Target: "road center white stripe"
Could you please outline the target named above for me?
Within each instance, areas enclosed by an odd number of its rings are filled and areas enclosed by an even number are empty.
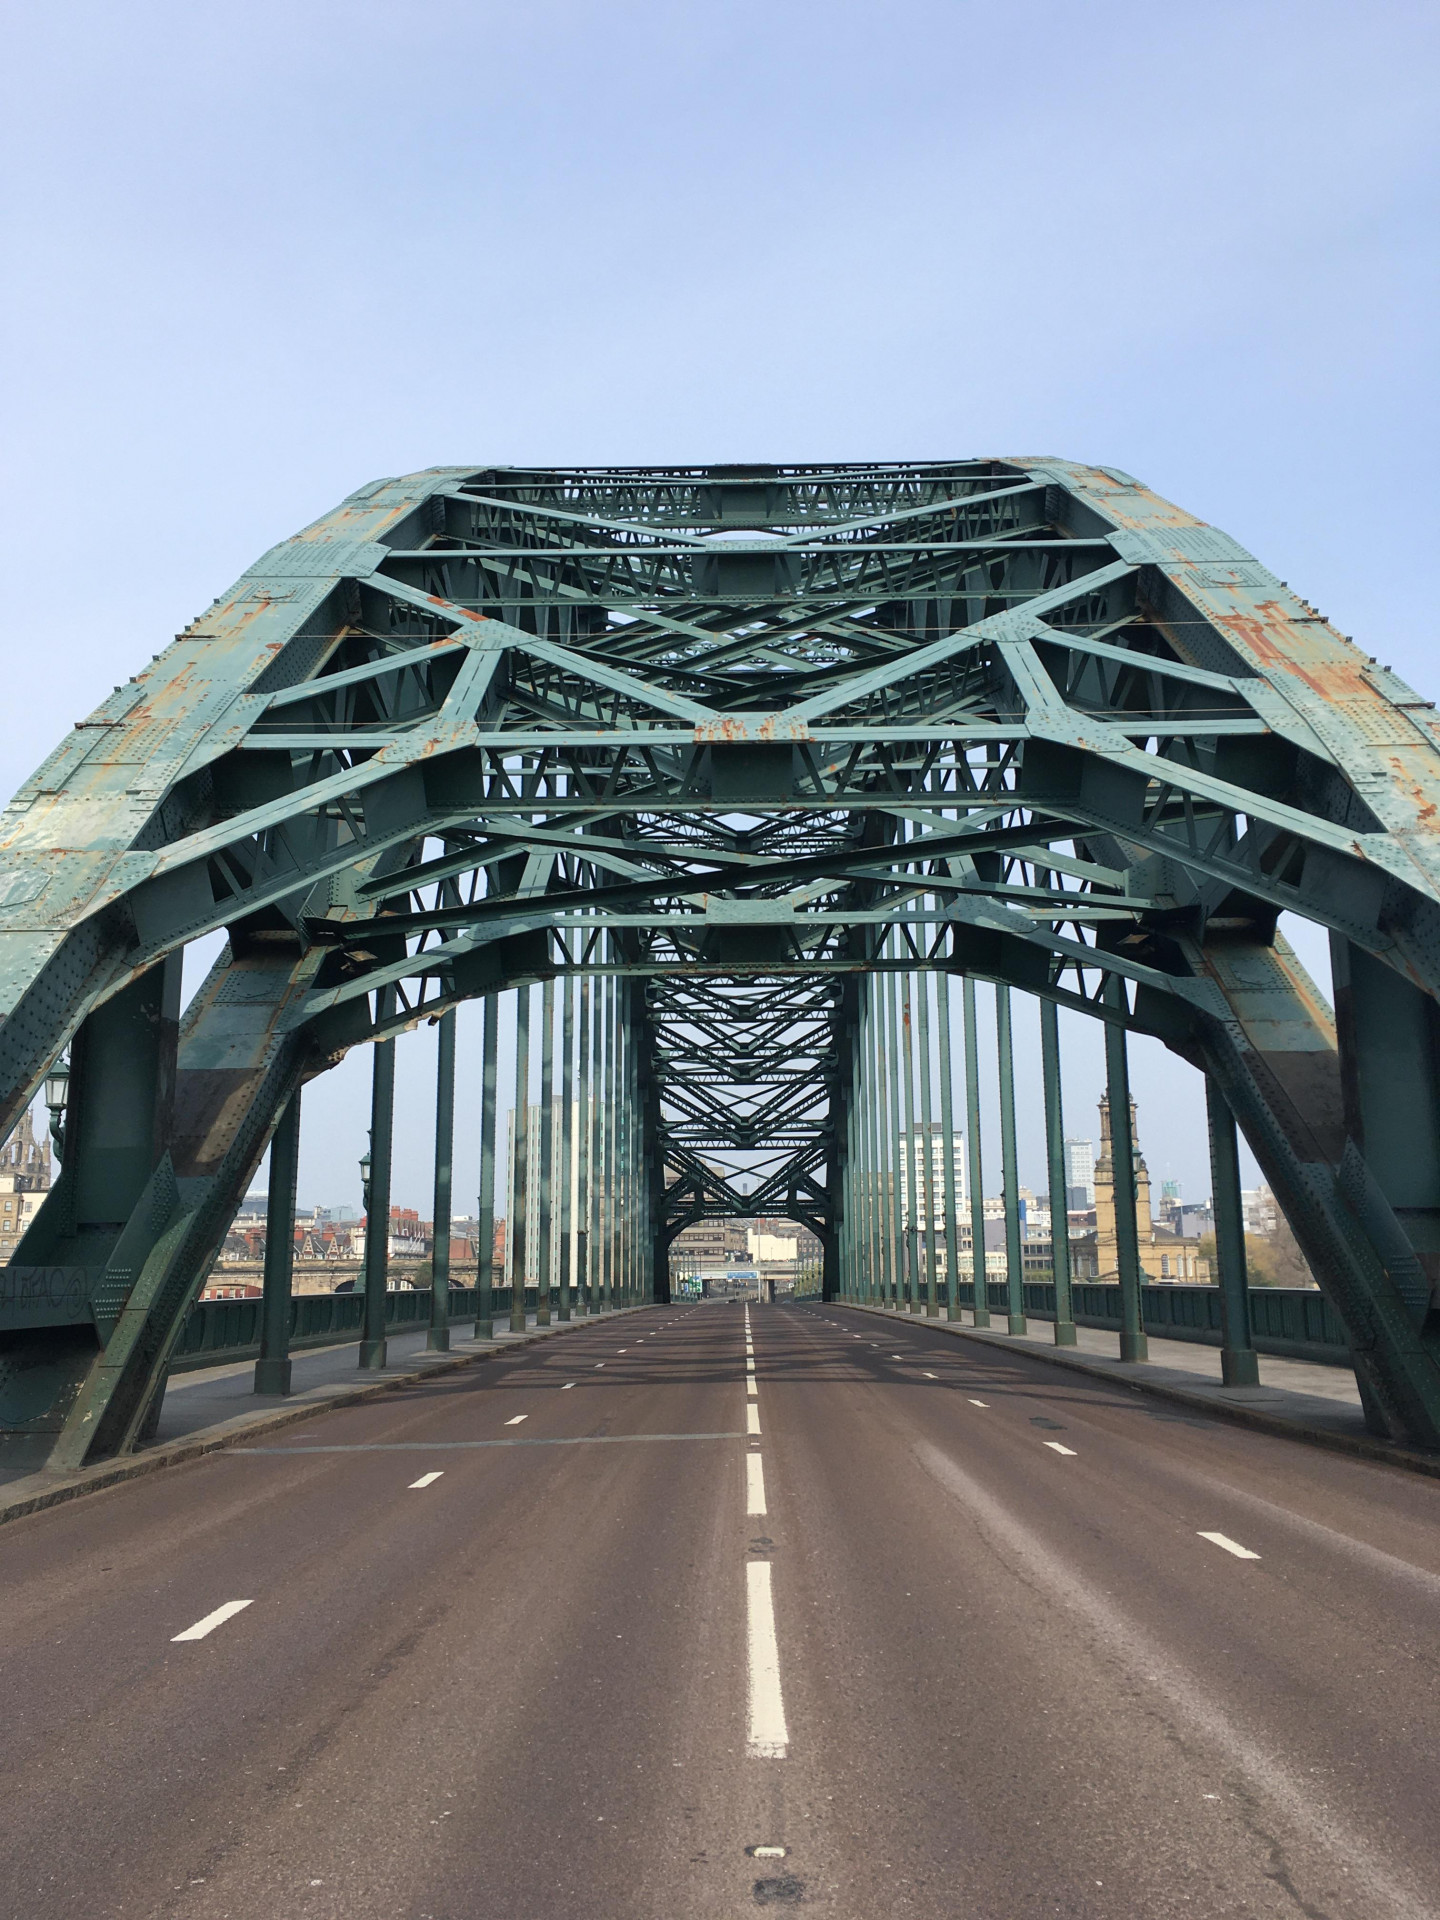
[[[788,1737],[779,1672],[778,1645],[774,1614],[770,1564],[762,1560],[747,1563],[748,1656],[749,1670],[748,1752],[752,1757],[787,1758]]]
[[[746,1455],[747,1495],[747,1516],[764,1516],[767,1512],[762,1456],[757,1453]]]
[[[528,1419],[529,1415],[520,1414],[504,1422],[508,1426],[512,1426],[517,1425]]]
[[[426,1473],[415,1482],[409,1484],[409,1490],[418,1490],[426,1488],[443,1476],[443,1470],[437,1470]]]
[[[227,1602],[208,1614],[184,1631],[172,1637],[172,1643],[201,1640],[221,1625],[251,1605],[253,1601],[246,1599]]]
[[[980,1400],[971,1398],[969,1404],[982,1408],[988,1408],[988,1404]]]
[[[1247,1560],[1258,1560],[1261,1556],[1241,1545],[1223,1533],[1200,1531],[1198,1537],[1207,1540],[1237,1558]]]
[[[573,1382],[568,1382],[563,1384],[560,1390],[564,1391],[573,1389],[577,1383]]]
[[[747,1406],[747,1435],[760,1435],[758,1405],[752,1403]]]
[[[1053,1441],[1046,1441],[1043,1445],[1061,1455],[1069,1457],[1077,1457],[1075,1450],[1069,1448],[1061,1443]]]

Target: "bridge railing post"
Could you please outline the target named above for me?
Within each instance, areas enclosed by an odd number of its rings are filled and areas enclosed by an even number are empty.
[[[473,1336],[477,1341],[493,1339],[493,1276],[495,1145],[498,1065],[498,994],[490,993],[483,997],[483,1046],[482,1057],[480,1161],[477,1206],[477,1278],[476,1317]]]
[[[988,1328],[990,1322],[985,1236],[978,1038],[975,987],[973,979],[967,975],[963,981],[963,1020],[964,1024],[968,1173],[974,1290],[973,1325]]]
[[[1021,1337],[1027,1333],[1023,1288],[1023,1246],[1020,1216],[1014,1085],[1011,997],[1008,986],[995,986],[1002,1159],[1007,1291],[1007,1332]]]
[[[387,1357],[386,1327],[394,1102],[395,1040],[376,1040],[373,1049],[369,1176],[366,1210],[363,1326],[358,1361],[361,1370],[383,1370]],[[386,985],[376,993],[376,1025],[381,1025],[394,1014],[395,987]]]
[[[301,1094],[298,1086],[282,1110],[271,1140],[259,1356],[255,1364],[254,1391],[259,1394],[288,1395],[291,1389],[291,1363],[289,1355]]]
[[[560,1269],[559,1320],[567,1323],[572,1317],[575,1274],[574,1216],[575,1130],[574,1070],[575,1065],[574,981],[571,975],[561,975],[562,1009],[560,1143]]]
[[[1259,1384],[1258,1358],[1252,1343],[1236,1123],[1232,1112],[1213,1076],[1206,1074],[1206,1095],[1222,1340],[1222,1381],[1225,1386],[1254,1386]]]
[[[937,975],[937,1001],[939,1040],[940,1103],[943,1164],[944,1220],[946,1273],[946,1319],[952,1321],[959,1319],[958,1284],[958,1253],[959,1249],[957,1187],[954,1160],[954,1104],[952,1034],[953,1006],[949,973]]]
[[[510,1198],[511,1332],[522,1333],[528,1328],[525,1299],[528,1262],[528,1156],[531,988],[527,986],[516,989],[516,1026],[514,1090],[509,1174]]]
[[[1041,1050],[1052,1243],[1052,1276],[1055,1294],[1054,1343],[1059,1346],[1076,1346],[1078,1337],[1073,1315],[1072,1278],[1065,1179],[1062,1083],[1057,1008],[1052,1000],[1040,999]]]
[[[927,971],[917,975],[918,1007],[918,1043],[920,1078],[920,1133],[922,1226],[925,1273],[925,1311],[928,1317],[938,1317],[935,1231],[936,1193],[933,1157],[933,1068],[930,1019],[931,978]]]
[[[591,1200],[596,1120],[592,1100],[592,1057],[591,980],[587,973],[581,977],[578,1049],[579,1064],[578,1114],[579,1144],[576,1180],[576,1314],[584,1317],[594,1310],[591,1269]]]
[[[449,1299],[456,1030],[457,1011],[452,1007],[441,1016],[437,1024],[437,1068],[431,1273],[431,1307],[426,1350],[447,1351],[450,1345]]]
[[[552,977],[543,983],[541,1001],[541,1047],[539,1121],[539,1156],[536,1235],[537,1255],[537,1326],[549,1326],[551,1318],[551,1266],[555,1243],[552,1220],[554,1159],[553,1142],[554,1107],[553,1096],[555,1003],[554,982]]]
[[[1120,1360],[1140,1363],[1148,1358],[1148,1340],[1144,1332],[1137,1219],[1137,1193],[1126,1032],[1120,1023],[1107,1020],[1105,1030],[1108,1106],[1111,1137],[1112,1183],[1121,1305]],[[1123,983],[1118,975],[1111,974],[1103,991],[1106,1005],[1123,1010],[1127,1005]]]

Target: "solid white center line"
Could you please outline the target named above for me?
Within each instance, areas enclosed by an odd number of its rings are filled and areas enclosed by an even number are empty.
[[[747,1433],[751,1435],[760,1435],[758,1405],[750,1404],[747,1408]]]
[[[246,1599],[227,1602],[208,1614],[184,1631],[172,1637],[172,1643],[201,1640],[217,1628],[252,1604],[251,1600]]]
[[[563,1384],[560,1390],[564,1391],[573,1389],[577,1383],[572,1381]]]
[[[530,1417],[524,1414],[520,1414],[513,1417],[504,1423],[508,1426],[518,1425]]]
[[[417,1490],[426,1488],[443,1476],[443,1470],[437,1470],[426,1473],[413,1483],[409,1483],[409,1490]]]
[[[778,1648],[773,1605],[770,1563],[758,1560],[747,1563],[748,1656],[749,1670],[748,1752],[752,1757],[785,1758],[788,1751],[788,1734],[780,1682]]]
[[[1041,1443],[1051,1450],[1068,1457],[1078,1457],[1073,1449],[1069,1448],[1061,1443],[1052,1441]]]
[[[1214,1544],[1237,1558],[1247,1560],[1259,1560],[1260,1555],[1244,1547],[1223,1533],[1200,1531],[1198,1536]]]
[[[982,1408],[988,1408],[988,1404],[980,1400],[971,1398],[970,1404]]]
[[[762,1457],[759,1453],[746,1455],[747,1485],[747,1516],[765,1516],[767,1512]]]

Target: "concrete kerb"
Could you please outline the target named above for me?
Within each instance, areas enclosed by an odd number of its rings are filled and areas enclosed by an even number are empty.
[[[649,1302],[531,1330],[473,1353],[434,1357],[424,1364],[340,1390],[319,1399],[255,1415],[244,1414],[212,1427],[130,1456],[57,1478],[54,1483],[7,1498],[0,1490],[0,1525],[185,1463],[259,1435],[267,1435],[339,1408],[353,1406],[385,1393],[495,1359],[503,1359],[519,1348],[653,1308]]]
[[[1021,1344],[1003,1332],[906,1314],[901,1324],[954,1336],[1072,1370],[1132,1391],[1151,1395],[1277,1437],[1298,1441],[1440,1480],[1440,1455],[1418,1452],[1374,1436],[1350,1435],[1219,1397],[1226,1391],[1217,1384],[1208,1393],[1135,1374],[1128,1365],[1122,1374],[1119,1360],[1107,1362],[1077,1355],[1071,1350]],[[896,1323],[894,1311],[838,1299],[832,1304]]]

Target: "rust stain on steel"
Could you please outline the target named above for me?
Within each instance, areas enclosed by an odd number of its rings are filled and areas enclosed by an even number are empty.
[[[693,730],[693,739],[698,744],[741,744],[786,743],[809,740],[813,737],[807,723],[793,720],[780,713],[762,715],[722,715],[713,720],[698,723]]]

